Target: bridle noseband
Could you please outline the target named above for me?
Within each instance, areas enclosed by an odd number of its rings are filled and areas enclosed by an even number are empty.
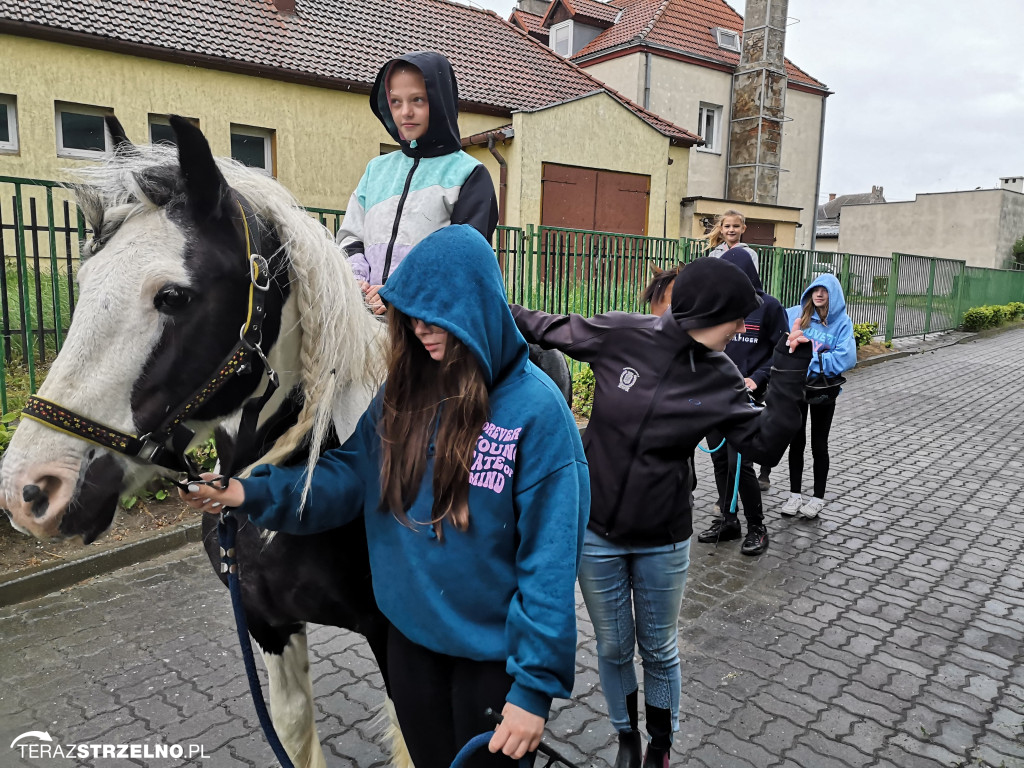
[[[262,349],[262,334],[266,308],[266,296],[271,280],[268,262],[256,249],[250,219],[256,224],[256,217],[248,202],[236,193],[245,232],[247,262],[249,274],[249,296],[247,317],[240,329],[238,342],[220,364],[216,372],[199,387],[176,409],[172,410],[157,429],[139,436],[109,427],[55,403],[35,395],[29,397],[21,415],[57,430],[131,458],[181,473],[192,479],[198,478],[198,468],[185,453],[196,432],[184,423],[218,392],[233,376],[246,373],[260,365],[268,378],[268,384],[262,395],[250,399],[243,408],[241,434],[244,428],[254,430],[260,411],[279,386],[279,377],[269,363]]]

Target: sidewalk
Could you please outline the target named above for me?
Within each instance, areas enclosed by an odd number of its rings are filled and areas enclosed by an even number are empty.
[[[772,546],[758,558],[741,557],[738,543],[693,546],[688,586],[681,616],[682,728],[676,739],[674,764],[700,768],[915,768],[919,766],[1024,768],[1024,440],[1020,416],[1024,408],[1024,328],[992,337],[930,338],[920,353],[854,369],[838,405],[833,431],[828,503],[819,520],[783,519],[777,514],[788,485],[785,461],[774,473],[765,505]],[[181,549],[0,612],[0,765],[53,766],[56,761],[11,761],[6,753],[14,736],[29,730],[48,730],[58,742],[199,742],[208,758],[184,763],[215,768],[274,764],[256,724],[234,638],[229,600],[201,552]],[[379,677],[361,638],[332,628],[315,626],[309,635],[321,738],[330,766],[383,767],[384,755],[372,739],[371,712],[381,696]],[[598,684],[592,628],[580,600],[576,690],[572,700],[556,702],[545,738],[580,765],[607,768],[616,746]],[[711,522],[711,461],[699,455],[695,529]],[[97,760],[81,764],[99,767],[180,764],[176,762]]]

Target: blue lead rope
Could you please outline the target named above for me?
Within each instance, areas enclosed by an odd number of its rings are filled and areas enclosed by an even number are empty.
[[[736,468],[733,493],[728,513],[734,515],[737,513],[738,499],[738,493],[739,479],[742,455],[737,452],[736,457]],[[717,447],[713,449],[704,448],[699,442],[697,447],[704,452],[710,454],[724,448],[726,441],[724,437]]]
[[[241,596],[235,547],[238,524],[238,520],[228,509],[221,514],[218,526],[218,536],[220,548],[222,573],[226,573],[239,642],[250,690],[257,716],[266,738],[282,768],[294,768],[272,724],[260,684],[255,663]]]

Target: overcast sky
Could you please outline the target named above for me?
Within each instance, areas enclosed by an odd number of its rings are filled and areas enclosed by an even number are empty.
[[[829,192],[844,194],[870,191],[873,184],[883,186],[888,201],[913,199],[915,193],[997,187],[1001,176],[1024,175],[1024,0],[790,0],[786,54],[793,62],[829,87],[821,191],[825,201]],[[508,18],[515,0],[472,0]],[[729,0],[742,15],[745,0]]]

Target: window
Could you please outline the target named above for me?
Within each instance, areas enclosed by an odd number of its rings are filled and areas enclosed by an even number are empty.
[[[18,151],[17,113],[16,106],[16,98],[12,95],[0,94],[0,152],[11,153]]]
[[[722,106],[702,103],[699,108],[698,133],[705,142],[705,146],[696,149],[707,152],[721,153],[722,143],[721,139],[722,127]]]
[[[268,129],[236,125],[231,125],[231,155],[233,159],[247,166],[262,170],[270,175],[274,175],[273,147],[274,131]]]
[[[551,44],[550,47],[559,55],[566,57],[570,56],[572,52],[573,23],[571,19],[551,26],[549,32]]]
[[[741,49],[740,42],[741,44],[740,34],[734,31],[725,29],[718,27],[713,30],[717,44],[724,49],[739,52]]]
[[[100,156],[111,149],[104,123],[104,115],[112,113],[110,109],[76,104],[57,103],[56,111],[57,156],[92,159]]]
[[[149,114],[149,139],[151,144],[160,144],[176,145],[176,138],[173,130],[169,122],[169,115]],[[191,123],[198,128],[200,122],[194,118],[185,118]]]

